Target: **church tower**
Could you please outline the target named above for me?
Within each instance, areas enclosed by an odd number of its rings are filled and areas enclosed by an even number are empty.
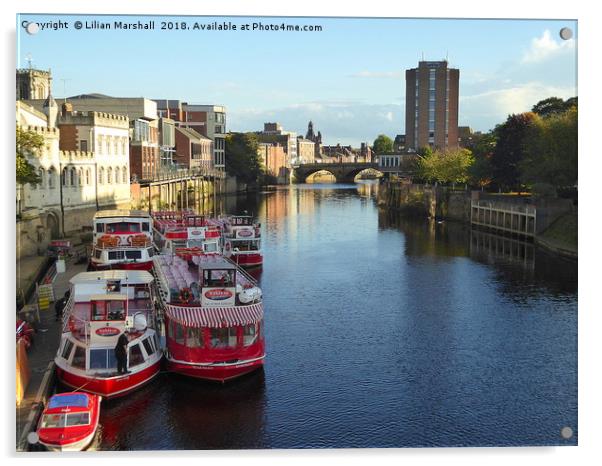
[[[25,69],[16,69],[16,100],[44,99],[47,98],[50,92],[50,88],[51,74],[50,70],[46,71],[33,69],[32,67]]]

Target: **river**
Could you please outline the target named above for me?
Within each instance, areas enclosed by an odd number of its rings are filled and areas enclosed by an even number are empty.
[[[462,446],[569,445],[577,444],[577,264],[547,255],[527,243],[474,231],[465,225],[402,218],[377,209],[375,181],[350,185],[312,184],[281,187],[255,195],[225,198],[220,208],[233,213],[247,211],[257,216],[262,225],[265,264],[258,276],[264,295],[267,357],[263,370],[222,386],[163,372],[154,382],[127,397],[102,403],[101,426],[94,448],[106,450],[130,450]],[[559,433],[565,426],[574,430],[568,440]]]

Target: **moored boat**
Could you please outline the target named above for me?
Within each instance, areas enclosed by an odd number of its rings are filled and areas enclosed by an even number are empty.
[[[148,213],[140,211],[114,210],[98,211],[94,216],[93,223],[93,243],[89,266],[91,270],[119,269],[132,270],[150,270],[152,266],[152,258],[154,251],[152,240],[152,219]]]
[[[55,395],[51,397],[39,420],[37,431],[39,442],[51,451],[81,451],[88,447],[97,431],[99,421],[101,397],[97,395],[80,392],[70,392]]]
[[[153,277],[149,272],[130,270],[113,270],[78,273],[70,281],[72,286],[69,300],[65,308],[61,342],[55,360],[58,378],[65,385],[75,389],[110,397],[122,396],[148,382],[159,373],[162,351],[155,327],[155,317],[154,296],[152,287]],[[127,373],[119,373],[114,349],[121,334],[127,337],[126,360]]]
[[[154,256],[155,270],[160,298],[165,309],[167,370],[192,377],[223,382],[243,375],[261,367],[265,357],[265,346],[263,332],[263,307],[261,292],[254,280],[229,259],[219,255],[198,254],[187,260],[177,254]]]
[[[245,215],[228,215],[222,217],[218,220],[223,232],[223,255],[230,258],[237,264],[244,267],[255,267],[263,265],[263,256],[261,248],[261,228],[260,224],[255,222],[252,216]]]
[[[221,253],[221,230],[217,223],[201,215],[196,215],[190,211],[159,211],[153,213],[153,236],[156,249],[161,253],[172,254],[176,253],[187,258],[204,253]]]

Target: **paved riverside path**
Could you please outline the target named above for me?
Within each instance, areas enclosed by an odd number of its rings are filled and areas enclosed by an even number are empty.
[[[23,431],[29,427],[35,430],[35,426],[28,426],[28,422],[32,408],[36,408],[36,397],[50,363],[53,361],[60,342],[61,322],[55,320],[54,302],[50,304],[49,310],[40,310],[40,321],[37,326],[37,331],[35,335],[33,344],[27,352],[31,376],[21,404],[16,407],[16,437],[17,449],[19,449],[22,436],[28,434]],[[53,284],[55,298],[59,300],[69,288],[69,280],[75,275],[80,272],[86,271],[87,264],[75,264],[71,262],[66,265],[66,272],[57,274]],[[36,299],[35,293],[30,303],[34,303]]]

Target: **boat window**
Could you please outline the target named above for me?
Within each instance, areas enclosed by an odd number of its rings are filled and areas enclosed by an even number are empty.
[[[209,270],[203,270],[203,286],[207,287],[218,286],[222,287],[225,286],[232,286],[235,282],[234,278],[235,274],[235,270],[218,270],[213,269]]]
[[[125,319],[125,301],[113,301],[108,303],[107,302],[108,308],[108,320],[117,320],[117,321]]]
[[[149,223],[150,222],[142,222],[142,231],[148,232],[150,230]]]
[[[148,248],[147,253],[148,253],[148,257],[153,257],[154,253],[154,252],[153,248]]]
[[[190,326],[187,330],[187,346],[193,348],[200,348],[204,346],[201,330],[200,328],[190,328]]]
[[[98,249],[95,252],[95,257],[96,259],[100,259],[102,254],[102,250]]]
[[[176,322],[174,322],[175,328],[175,339],[176,343],[184,345],[185,344],[184,337],[184,330],[183,326]]]
[[[144,358],[140,347],[139,344],[136,344],[130,347],[129,368],[142,364],[144,362]]]
[[[109,251],[108,256],[109,260],[120,260],[124,259],[124,251],[118,250],[120,251]]]
[[[245,325],[243,328],[243,344],[244,346],[248,346],[252,344],[256,341],[257,337],[256,328],[255,324],[248,324],[250,325]]]
[[[66,427],[74,426],[87,425],[90,423],[89,418],[89,412],[80,412],[78,413],[71,413],[67,414],[66,419]]]
[[[96,226],[96,232],[99,233],[103,233],[104,231],[104,224],[102,223],[97,223]]]
[[[125,254],[126,258],[131,259],[141,259],[142,255],[142,251],[138,250],[127,250],[129,251],[125,251]]]
[[[204,244],[204,248],[205,252],[217,252],[217,243],[216,243],[210,242],[212,243],[206,243]]]
[[[69,358],[69,356],[73,347],[73,343],[69,340],[66,340],[61,355],[64,359],[68,360]]]
[[[46,414],[42,417],[41,428],[55,428],[64,427],[65,420],[65,416],[62,414]]]
[[[80,346],[76,346],[72,362],[72,366],[76,368],[85,369],[86,367],[86,352],[85,348]]]
[[[236,347],[236,327],[230,328],[210,328],[211,344],[211,348],[219,348]]]
[[[152,355],[154,353],[151,342],[150,341],[150,336],[149,338],[145,338],[142,342],[148,356]]]
[[[116,223],[107,224],[106,229],[107,233],[135,233],[140,232],[140,223],[120,222]]]
[[[89,365],[90,369],[113,369],[117,367],[117,363],[113,349],[100,348],[102,349],[90,349],[90,361]]]
[[[92,320],[95,321],[100,321],[105,319],[105,314],[104,303],[100,302],[92,302],[91,304]]]

